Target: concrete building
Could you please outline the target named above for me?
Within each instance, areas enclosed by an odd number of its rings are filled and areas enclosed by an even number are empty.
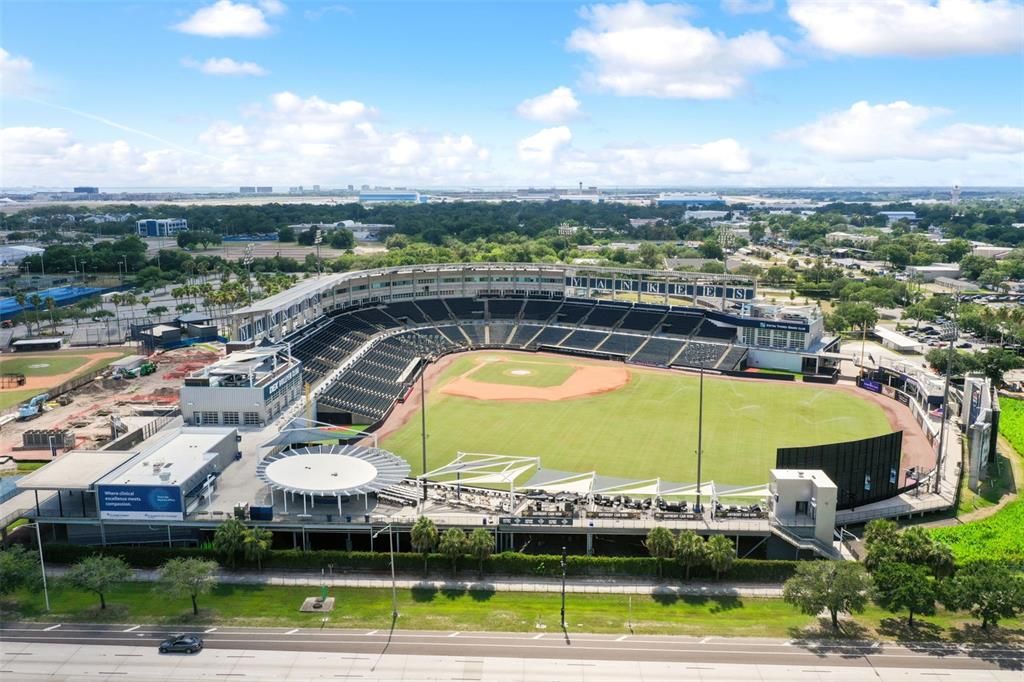
[[[878,241],[878,236],[866,234],[841,232],[837,231],[826,234],[825,239],[826,243],[832,244],[849,242],[858,245],[868,245],[873,244]]]
[[[137,231],[139,236],[144,237],[165,237],[177,235],[178,233],[189,230],[187,220],[179,218],[167,218],[163,219],[145,219],[137,221]]]
[[[911,265],[906,267],[906,272],[909,277],[914,278],[918,278],[924,282],[933,282],[939,277],[953,278],[954,279],[959,278],[961,273],[959,264],[953,263],[934,263],[934,264],[922,266],[915,266]]]
[[[258,347],[234,353],[186,377],[180,392],[180,403],[184,421],[189,425],[261,426],[270,422],[302,395],[301,363],[292,357],[286,345]]]
[[[73,188],[72,192],[76,194],[99,194],[99,188],[92,186],[79,186]]]
[[[704,192],[697,193],[660,193],[654,202],[659,206],[704,206],[709,205],[724,204],[725,202],[721,195],[716,193]]]
[[[900,221],[904,220],[914,224],[918,219],[915,211],[880,211],[877,215],[885,216],[887,220],[887,225],[891,226]]]
[[[729,213],[729,211],[723,210],[688,210],[684,212],[684,220],[717,220],[724,219]]]
[[[972,249],[972,254],[978,256],[1000,260],[1004,260],[1014,249],[1010,247],[1003,247],[984,244],[985,245],[975,245]]]
[[[772,469],[770,473],[769,490],[770,517],[773,524],[777,524],[803,538],[811,539],[826,546],[832,546],[835,524],[838,491],[835,484],[822,470],[784,469]]]
[[[25,259],[34,255],[39,255],[45,252],[43,248],[25,245],[0,245],[0,266],[16,265]]]

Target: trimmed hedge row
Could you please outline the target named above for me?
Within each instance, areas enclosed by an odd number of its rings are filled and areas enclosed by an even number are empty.
[[[390,556],[386,553],[328,551],[272,550],[262,561],[264,569],[314,571],[332,564],[334,572],[388,572]],[[51,544],[43,546],[46,560],[62,564],[71,564],[87,556],[100,552],[121,557],[130,565],[137,568],[154,568],[174,557],[191,557],[219,560],[219,556],[212,548],[122,547],[99,548],[74,545]],[[566,573],[571,576],[599,577],[604,576],[657,577],[657,560],[646,557],[568,556]],[[557,576],[561,574],[559,555],[534,555],[506,552],[492,555],[484,564],[484,574],[518,576]],[[724,575],[727,579],[745,582],[783,582],[794,574],[798,561],[737,559],[728,573]],[[421,574],[423,567],[423,555],[412,553],[395,554],[396,570],[403,573]],[[428,556],[428,572],[440,575],[450,575],[450,559],[438,553]],[[459,571],[468,577],[476,575],[477,563],[468,556],[459,561]],[[665,578],[683,578],[683,568],[673,561],[664,561]],[[705,566],[691,571],[691,578],[702,579],[713,577],[713,572]],[[239,563],[239,567],[251,569],[253,565]]]

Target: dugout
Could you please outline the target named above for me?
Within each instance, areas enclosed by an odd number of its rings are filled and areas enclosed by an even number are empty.
[[[11,345],[15,352],[29,352],[50,351],[61,350],[63,339],[59,337],[39,337],[41,338],[24,339],[13,342]]]

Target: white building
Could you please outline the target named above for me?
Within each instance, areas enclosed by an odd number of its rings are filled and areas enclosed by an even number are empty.
[[[39,247],[24,245],[0,245],[0,266],[7,266],[16,265],[20,263],[25,259],[34,255],[38,255],[43,253],[44,249]]]
[[[826,234],[825,239],[826,243],[832,244],[848,242],[857,245],[869,245],[877,242],[878,238],[876,235],[872,235],[866,234],[841,232],[837,231]]]
[[[918,266],[911,265],[906,267],[906,274],[912,278],[919,278],[924,282],[933,282],[939,277],[944,277],[956,279],[960,277],[961,272],[959,264],[953,263],[935,263],[930,265]]]
[[[145,219],[137,221],[137,231],[139,236],[144,237],[162,237],[173,236],[189,229],[186,219],[176,218],[166,218],[164,219]]]

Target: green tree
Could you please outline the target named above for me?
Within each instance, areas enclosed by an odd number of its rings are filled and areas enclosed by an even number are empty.
[[[6,549],[0,550],[0,595],[7,595],[19,590],[25,589],[36,591],[41,584],[41,576],[38,553],[20,544],[14,544]]]
[[[245,550],[245,545],[248,529],[239,519],[231,518],[221,523],[214,532],[213,545],[215,550],[223,559],[228,566],[234,568],[239,557]]]
[[[709,259],[722,260],[724,256],[724,252],[720,244],[715,239],[708,239],[701,243],[698,249],[703,257]]]
[[[478,574],[482,579],[484,562],[490,557],[494,550],[495,546],[495,540],[493,534],[482,528],[476,528],[469,536],[467,542],[467,551],[478,563]]]
[[[886,563],[878,568],[872,575],[875,588],[875,600],[884,608],[894,613],[904,610],[908,610],[908,625],[914,627],[914,614],[933,615],[938,595],[936,580],[926,566],[903,563]]]
[[[105,594],[116,584],[127,580],[131,574],[130,568],[120,557],[99,555],[94,555],[81,560],[69,568],[64,577],[64,581],[72,587],[97,594],[100,600],[101,610],[106,608]]]
[[[661,267],[662,263],[661,255],[657,246],[653,242],[645,241],[640,244],[638,251],[638,259],[642,266],[649,269],[656,269]]]
[[[259,571],[262,571],[262,559],[268,555],[272,545],[273,533],[267,529],[259,527],[253,527],[246,530],[243,541],[243,551],[246,561],[251,562],[256,561]]]
[[[707,548],[704,538],[689,530],[684,530],[679,534],[676,544],[676,560],[685,568],[685,576],[688,581],[692,568],[699,567],[707,563]]]
[[[648,533],[644,544],[651,556],[655,558],[657,562],[658,574],[659,579],[663,577],[663,563],[665,559],[670,559],[675,555],[676,543],[675,538],[669,529],[659,526],[655,526]]]
[[[457,570],[457,563],[459,558],[466,552],[467,538],[465,533],[462,529],[454,528],[449,528],[441,535],[438,548],[441,553],[448,557],[451,562],[452,576],[455,577]]]
[[[189,596],[191,600],[194,615],[198,615],[197,599],[200,595],[207,594],[217,583],[216,573],[218,566],[216,562],[197,558],[176,558],[167,561],[159,569],[159,589],[173,597]]]
[[[426,575],[428,568],[428,560],[429,554],[437,545],[439,538],[438,530],[433,520],[425,516],[420,516],[412,527],[410,535],[413,548],[417,551],[423,554],[424,575]]]
[[[916,321],[915,330],[919,330],[921,321],[929,321],[934,319],[934,313],[932,309],[923,302],[918,302],[908,306],[904,309],[903,316],[904,319],[912,319]]]
[[[716,580],[720,578],[721,573],[728,572],[731,568],[736,557],[736,551],[733,542],[728,538],[722,535],[714,535],[707,542],[707,561],[709,565],[715,572]]]
[[[281,242],[294,242],[296,238],[295,232],[293,228],[289,226],[284,226],[286,227],[281,227],[278,231],[278,240]]]
[[[815,561],[798,563],[795,575],[784,583],[783,592],[784,600],[800,609],[805,615],[816,616],[824,610],[828,610],[833,628],[838,630],[839,624],[838,617],[840,613],[861,613],[867,604],[872,585],[870,577],[862,565],[854,562],[838,561]]]
[[[42,299],[38,293],[34,293],[30,295],[29,300],[34,309],[37,329],[37,333],[41,335],[41,329],[39,315],[39,310],[42,303]]]
[[[878,319],[878,314],[875,306],[867,302],[842,302],[836,308],[836,312],[850,324],[858,328],[863,332],[874,327],[877,323]]]
[[[980,619],[982,629],[987,630],[990,625],[997,625],[1000,620],[1013,618],[1024,609],[1024,585],[1021,578],[1003,564],[985,561],[973,563],[961,569],[951,580],[947,581],[943,601],[948,608],[963,610],[967,610],[976,618]]]

